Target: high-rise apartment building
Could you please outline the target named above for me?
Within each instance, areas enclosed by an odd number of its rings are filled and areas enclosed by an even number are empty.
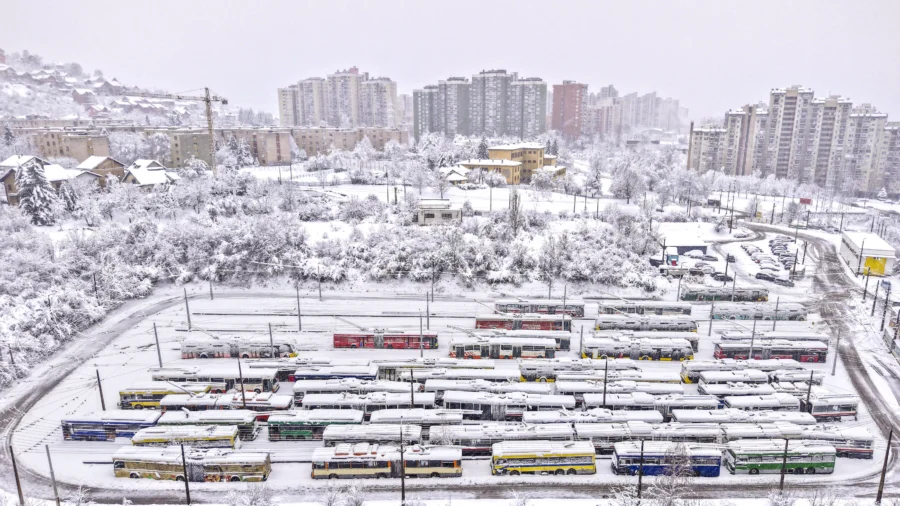
[[[618,98],[619,94],[617,89],[613,85],[609,85],[601,88],[599,94],[599,99]]]
[[[365,81],[368,77],[368,73],[360,73],[356,66],[349,69],[336,72],[327,76],[325,82],[325,114],[328,125],[344,128],[355,127],[359,124],[360,86],[360,81]]]
[[[846,132],[847,121],[852,108],[852,101],[835,96],[824,99],[814,99],[812,103],[810,134],[811,138],[810,158],[808,161],[810,177],[806,181],[828,188],[833,188],[839,173],[843,157],[843,144]]]
[[[532,77],[515,80],[509,83],[506,108],[507,113],[505,134],[515,136],[521,139],[531,139],[546,131],[546,116],[547,88],[546,83],[539,78]]]
[[[316,77],[300,80],[297,85],[298,119],[297,125],[302,126],[320,126],[326,121],[325,110],[325,79]]]
[[[864,104],[853,109],[849,115],[843,149],[843,166],[840,180],[836,183],[840,189],[859,194],[876,194],[882,187],[884,182],[883,165],[879,164],[880,155],[883,148],[882,141],[887,120],[887,114],[877,112],[875,108],[868,104]]]
[[[758,106],[745,105],[740,109],[726,112],[724,125],[725,133],[724,141],[725,141],[724,151],[722,155],[722,166],[725,173],[731,175],[748,175],[752,173],[756,152],[756,144],[758,137],[759,119],[757,118]]]
[[[398,110],[397,103],[397,86],[395,82],[387,78],[379,78],[363,80],[359,84],[359,119],[360,125],[365,126],[385,128],[393,128],[399,124],[400,120],[397,114]]]
[[[587,112],[588,102],[588,85],[566,80],[561,84],[553,86],[553,95],[551,128],[562,133],[564,137],[571,139],[579,137],[586,128],[584,116]]]
[[[900,195],[900,122],[886,122],[882,137],[879,155],[879,162],[880,166],[879,171],[883,175],[884,181],[884,186],[889,195],[893,197]]]
[[[808,178],[808,161],[811,157],[811,147],[809,131],[812,114],[811,107],[814,94],[813,90],[799,86],[794,86],[784,89],[773,89],[770,94],[768,128],[766,139],[767,161],[766,165],[768,173],[773,173],[779,178],[789,178],[804,181]]]
[[[437,116],[438,130],[447,136],[468,135],[470,131],[469,120],[470,94],[471,86],[467,78],[461,77],[451,77],[446,80],[439,81],[438,85],[437,106]]]
[[[295,84],[285,88],[278,88],[277,92],[278,100],[279,124],[282,126],[293,126],[297,125],[298,117],[299,116],[297,96],[298,88]]]
[[[719,127],[702,127],[693,129],[690,141],[689,152],[689,168],[703,173],[711,170],[718,171],[722,169],[725,158],[725,150],[727,129]]]
[[[507,133],[507,112],[509,88],[512,82],[517,81],[517,73],[508,73],[504,70],[489,70],[473,75],[470,92],[469,111],[470,132],[474,135],[482,135],[499,136]]]
[[[415,141],[417,141],[424,135],[428,133],[441,131],[438,119],[438,86],[431,85],[419,90],[414,90],[412,98],[413,106],[413,132]]]

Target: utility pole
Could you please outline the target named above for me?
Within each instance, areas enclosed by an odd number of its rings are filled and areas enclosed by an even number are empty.
[[[60,506],[60,500],[58,492],[57,484],[54,471],[51,457],[49,447],[49,445],[45,445],[46,454],[47,454],[48,463],[52,484],[56,505],[56,506]]]
[[[241,391],[242,401],[242,409],[246,409],[246,399],[244,383],[240,359],[240,354],[238,354],[237,359],[239,374],[240,387]]]
[[[775,211],[776,205],[773,201],[771,220],[770,219],[770,224],[772,224],[774,223]]]
[[[426,319],[427,329],[430,330],[430,300],[428,294],[428,292],[426,292]]]
[[[92,272],[93,282],[93,286],[95,294],[95,299],[99,300],[98,289],[96,274],[96,272],[94,272],[93,274]]]
[[[735,297],[736,283],[736,277],[733,281],[733,285],[731,298],[731,302],[734,302]]]
[[[867,289],[869,281],[870,275],[870,268],[867,267],[865,283],[864,284],[863,302],[865,302],[867,297]]]
[[[11,461],[12,465],[17,489],[19,502],[19,506],[24,506],[25,504],[21,483],[18,471],[14,453],[12,445],[8,446]]]
[[[638,476],[637,499],[640,504],[642,492],[642,482],[644,459],[644,441],[642,438],[641,443]]]
[[[297,313],[298,319],[298,332],[302,332],[301,306],[299,291],[299,281],[295,285],[296,295],[297,307],[298,315]]]
[[[102,384],[100,379],[99,370],[95,369],[96,376],[99,390],[101,405],[102,411],[105,411],[105,402],[102,389]]]
[[[185,487],[187,505],[190,506],[191,504],[191,500],[189,486],[189,475],[187,469],[185,456],[184,445],[180,444],[182,460],[182,464]]]
[[[831,375],[834,376],[835,374],[836,366],[838,359],[839,350],[841,335],[840,330],[838,330],[837,340],[835,346],[833,363]]]
[[[811,399],[811,392],[814,379],[814,371],[810,371],[810,377],[809,381],[807,394],[806,399],[806,403],[808,407],[807,412],[811,414],[812,412],[812,407],[810,403]]]
[[[415,386],[414,373],[414,369],[410,367],[410,409],[415,409],[414,396]]]
[[[188,327],[188,331],[192,330],[190,311],[187,293],[186,290],[186,286],[184,289],[184,298],[186,310]]]
[[[156,324],[157,323],[153,322],[153,328],[156,345],[156,348],[158,357],[159,367],[161,368],[163,367],[161,355],[161,351],[159,342],[157,329]]]
[[[786,465],[788,450],[788,446],[789,440],[785,438],[785,443],[782,463],[780,475],[780,488],[779,486],[780,493],[783,493],[784,487],[784,483],[786,471]]]
[[[268,323],[268,328],[270,340],[270,346],[272,355],[272,359],[277,358],[276,348],[275,348],[271,323]]]
[[[773,320],[773,325],[772,330],[774,331],[776,328],[776,324],[778,320],[778,310],[780,301],[780,297],[776,297],[776,303],[775,312]]]
[[[405,497],[405,467],[404,454],[403,431],[403,422],[401,416],[400,429],[400,471],[401,477],[401,506],[406,506]]]
[[[210,300],[214,300],[213,287],[213,282],[211,278],[209,280],[209,286]]]
[[[712,300],[711,303],[710,318],[709,323],[708,336],[711,336],[712,327],[714,310],[715,300]]]
[[[420,311],[420,327],[419,340],[420,358],[423,358],[423,346],[422,341],[423,343],[423,318]]]
[[[605,408],[606,404],[607,385],[608,379],[608,367],[609,359],[608,354],[605,361],[604,372],[604,383],[603,390],[602,407]]]
[[[317,274],[318,284],[319,300],[322,301],[321,282],[320,266],[317,265]]]
[[[893,432],[893,428],[890,429],[887,445],[883,466],[880,479],[878,491],[876,497],[875,504],[880,505],[882,500],[886,471],[890,454],[891,448],[892,438]]]
[[[678,279],[678,283],[676,300],[680,300],[680,298],[681,284],[683,276],[680,276]]]
[[[876,290],[873,297],[873,301],[872,310],[870,316],[870,317],[874,317],[878,294],[881,283],[876,281]]]
[[[890,303],[891,289],[891,285],[888,285],[886,289],[887,290],[881,320],[880,331],[884,331],[885,324],[885,320],[888,318],[887,313]]]
[[[755,341],[755,337],[757,321],[758,320],[754,319],[753,324],[750,347],[748,356],[748,360],[753,360],[753,354]]]

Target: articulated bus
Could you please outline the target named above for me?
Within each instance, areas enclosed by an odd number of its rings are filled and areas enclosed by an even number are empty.
[[[351,409],[363,411],[367,420],[373,412],[382,409],[417,408],[436,409],[435,394],[422,392],[412,394],[408,393],[375,392],[364,395],[342,394],[309,394],[304,397],[301,403],[302,410],[323,409]]]
[[[82,414],[70,415],[61,421],[62,434],[65,440],[80,441],[114,441],[118,437],[131,437],[138,431],[143,428],[155,426],[160,416],[159,412],[111,411],[104,411]]]
[[[596,474],[596,461],[593,447],[589,442],[575,441],[567,442],[545,441],[504,441],[493,444],[492,449],[491,471],[493,475],[545,474],[566,475],[589,474]]]
[[[599,304],[599,313],[605,315],[626,314],[649,315],[692,315],[692,305],[686,302],[670,301],[643,301],[621,300],[619,301],[601,301]]]
[[[714,344],[714,358],[719,359],[730,358],[738,360],[746,360],[750,358],[754,360],[767,359],[793,359],[802,363],[824,363],[827,359],[828,345],[821,342],[809,341],[801,342],[795,341],[775,340],[755,341],[744,340],[740,341],[722,341]],[[749,357],[752,349],[753,356]]]
[[[323,380],[353,378],[364,380],[373,381],[377,379],[378,375],[378,367],[374,364],[367,365],[339,365],[317,366],[309,366],[297,369],[290,374],[288,378],[288,382],[294,382],[306,380]]]
[[[738,371],[748,369],[755,369],[766,372],[782,370],[787,371],[800,371],[805,370],[803,365],[799,362],[793,359],[770,359],[749,361],[730,358],[726,358],[708,361],[691,361],[682,363],[681,370],[681,377],[684,383],[696,383],[700,378],[700,373],[707,371]]]
[[[365,394],[373,392],[402,392],[423,391],[422,385],[412,386],[409,382],[372,380],[361,380],[354,378],[341,378],[343,379],[319,380],[297,380],[293,387],[293,396],[295,403],[299,404],[305,395],[310,394],[347,393],[354,394]]]
[[[444,409],[458,410],[462,412],[465,420],[492,420],[496,421],[513,420],[521,420],[524,413],[528,411],[543,411],[575,408],[575,400],[573,396],[528,394],[517,392],[498,394],[486,392],[472,392],[446,391],[443,395],[443,405]]]
[[[271,358],[280,357],[285,358],[297,356],[297,346],[292,340],[281,338],[272,339],[261,337],[237,337],[229,339],[191,339],[181,342],[181,353],[182,359],[235,358]]]
[[[423,334],[399,331],[388,331],[378,330],[373,332],[339,333],[333,334],[333,348],[342,348],[405,349],[438,349],[438,337],[436,333],[428,332]]]
[[[275,369],[277,372],[276,376],[279,381],[293,381],[293,374],[299,369],[314,367],[324,367],[347,366],[366,367],[370,365],[372,361],[361,359],[338,359],[302,357],[296,357],[287,359],[247,360],[244,364],[251,369]]]
[[[673,361],[693,360],[694,355],[694,349],[689,341],[682,339],[671,339],[663,338],[659,339],[633,338],[624,336],[616,337],[591,337],[585,338],[582,348],[582,358],[605,359],[609,358],[620,359]]]
[[[721,301],[744,302],[765,302],[769,300],[769,293],[768,289],[755,287],[751,288],[741,288],[716,286],[688,285],[682,289],[681,296],[681,300],[686,301]]]
[[[318,448],[313,452],[311,478],[318,479],[392,478],[400,477],[401,472],[409,477],[462,477],[462,468],[461,464],[462,454],[459,448],[444,446],[411,446],[404,449],[402,466],[399,448],[391,446],[371,445],[367,443],[343,444],[332,447]]]
[[[239,389],[243,384],[243,390],[261,392],[276,392],[279,388],[276,369],[258,369],[246,368],[246,370],[241,369],[238,364],[224,365],[218,364],[201,367],[167,368],[150,368],[151,379],[155,381],[167,381],[181,383],[213,383],[224,384],[224,390],[220,388],[213,389],[217,394],[232,389]]]
[[[806,321],[808,317],[807,310],[803,304],[786,302],[777,304],[769,303],[728,303],[714,304],[711,310],[711,319],[716,320],[765,320]]]
[[[630,393],[640,392],[655,395],[684,394],[684,389],[682,385],[678,384],[642,382],[627,380],[605,382],[592,380],[584,381],[560,380],[555,383],[557,393],[561,395],[574,395],[576,402],[576,407],[580,407],[584,401],[584,394],[601,394],[605,392],[609,394]]]
[[[557,392],[552,383],[535,383],[511,382],[507,383],[497,382],[492,382],[480,379],[472,380],[458,380],[430,379],[425,382],[424,386],[426,392],[435,392],[438,404],[442,403],[444,392],[449,391],[482,392],[499,393],[521,392],[528,394],[535,394],[550,395]]]
[[[546,330],[571,331],[572,316],[562,314],[556,315],[546,315],[529,313],[527,314],[500,314],[476,315],[475,320],[475,329],[537,330]]]
[[[160,407],[160,401],[168,395],[177,394],[196,395],[210,392],[213,386],[207,383],[185,383],[177,384],[166,381],[146,382],[119,390],[120,401],[119,405],[121,409],[156,409]],[[221,389],[222,385],[216,384],[216,388]]]
[[[571,425],[566,423],[534,425],[511,423],[486,422],[477,424],[433,426],[430,431],[429,440],[432,444],[451,444],[461,448],[463,456],[486,456],[491,454],[491,448],[493,444],[505,441],[520,441],[524,442],[543,441],[573,441],[575,434]]]
[[[271,461],[269,453],[208,449],[204,450],[193,448],[185,450],[184,461],[180,446],[171,446],[163,448],[133,447],[123,447],[116,451],[112,458],[115,476],[136,479],[143,478],[182,481],[186,480],[194,482],[255,482],[266,481],[271,471]],[[185,477],[185,467],[188,473]]]
[[[260,428],[257,422],[256,413],[249,410],[235,409],[227,410],[199,411],[168,411],[161,416],[157,423],[158,427],[181,426],[236,426],[241,440],[246,441],[256,439]]]
[[[642,443],[631,441],[615,443],[611,467],[615,474],[637,475],[641,471],[644,475],[655,476],[667,474],[673,465],[681,465],[681,456],[673,456],[677,444],[682,444],[688,459],[690,468],[695,476],[708,477],[719,477],[722,461],[721,450],[715,446],[689,443],[678,443],[657,441]]]
[[[173,394],[167,395],[160,400],[159,406],[162,411],[202,411],[213,410],[246,409],[256,412],[257,421],[266,421],[272,413],[289,410],[294,404],[292,396],[274,394],[267,392],[262,393],[248,392],[239,392],[224,394],[213,394],[209,393],[193,395],[183,394]]]
[[[495,359],[511,359],[554,358],[558,343],[553,339],[494,337],[483,339],[475,339],[469,338],[454,340],[450,345],[450,358],[478,359],[488,358]]]
[[[585,314],[585,302],[581,299],[567,299],[563,300],[543,299],[499,299],[495,301],[495,310],[500,313],[507,313],[518,314],[523,313],[546,314],[566,314],[576,318],[583,318]]]
[[[833,446],[818,441],[788,440],[787,447],[787,457],[785,461],[785,439],[770,439],[768,440],[745,440],[731,441],[726,446],[724,460],[725,467],[731,474],[781,474],[783,467],[788,474],[833,474],[837,451]]]
[[[636,364],[624,361],[601,361],[584,358],[578,359],[565,357],[567,358],[520,360],[519,366],[521,381],[551,382],[556,380],[558,374],[564,372],[573,372],[605,370],[609,371],[628,370],[636,370],[640,367]]]
[[[132,437],[132,445],[137,446],[169,446],[182,444],[200,448],[237,448],[241,444],[237,425],[179,425],[175,426],[158,426],[141,429]]]
[[[399,445],[402,437],[403,444],[416,445],[422,443],[422,427],[410,424],[397,425],[393,424],[370,424],[361,425],[330,425],[326,427],[322,436],[325,446],[334,446],[345,443],[365,443],[381,445]]]
[[[343,409],[315,409],[309,410],[293,411],[271,415],[268,421],[268,437],[270,442],[304,440],[321,440],[326,428],[333,425],[357,425],[363,422],[364,414],[361,410]]]
[[[554,339],[556,342],[556,349],[564,351],[570,350],[571,344],[572,333],[567,331],[555,330],[515,330],[494,329],[490,330],[476,330],[471,336],[480,339],[491,338],[495,337],[500,338],[535,339]]]
[[[681,384],[680,376],[677,372],[668,370],[650,369],[638,370],[596,371],[568,372],[557,375],[557,381],[617,381],[628,380],[641,382]]]
[[[621,330],[644,331],[672,331],[697,332],[698,328],[697,321],[690,316],[678,315],[654,316],[639,315],[599,314],[595,322],[595,330]]]
[[[419,358],[407,359],[373,360],[373,363],[377,365],[378,369],[378,379],[394,381],[400,379],[401,374],[408,371],[416,371],[417,373],[424,370],[443,369],[494,369],[494,362],[490,360],[471,361],[467,360],[441,357],[443,358]]]

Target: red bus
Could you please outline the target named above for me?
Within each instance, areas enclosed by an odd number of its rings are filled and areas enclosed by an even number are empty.
[[[421,349],[434,349],[438,348],[437,334],[431,333],[420,334],[416,333],[394,332],[381,332],[362,333],[333,334],[333,348],[367,348],[390,349]]]
[[[757,340],[752,347],[752,359],[756,360],[773,359],[793,359],[799,362],[806,362],[823,363],[827,360],[828,345],[824,343],[815,341],[803,341],[769,340],[763,341]],[[747,360],[750,355],[751,345],[750,339],[740,341],[725,341],[715,343],[714,356],[717,359],[731,358],[737,360]]]
[[[560,330],[571,331],[572,316],[565,314],[557,314],[549,315],[543,314],[525,313],[523,314],[502,314],[476,315],[475,327],[477,329],[533,330]]]

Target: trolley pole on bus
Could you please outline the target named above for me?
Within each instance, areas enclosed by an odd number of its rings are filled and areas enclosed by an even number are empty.
[[[187,471],[185,455],[184,449],[184,445],[180,443],[182,461],[182,465],[185,485],[186,499],[188,506],[192,505],[191,504],[191,500],[189,486],[189,476]]]
[[[876,497],[875,504],[880,505],[882,500],[885,478],[887,465],[888,463],[891,448],[893,429],[891,429],[889,433],[889,437],[887,442],[887,446],[880,479],[878,491]]]
[[[102,411],[105,411],[105,401],[103,396],[102,385],[100,378],[99,371],[98,369],[95,369],[97,380],[99,391]]]
[[[159,367],[162,368],[163,366],[161,355],[160,343],[159,342],[157,329],[155,321],[153,324],[153,328],[156,345],[156,348],[158,357]]]
[[[188,331],[192,330],[190,311],[187,293],[186,290],[186,286],[184,289],[184,298],[186,310],[188,327]]]
[[[268,322],[268,328],[270,340],[270,346],[272,354],[272,359],[277,358],[276,350],[275,348],[272,329],[272,324]]]
[[[776,303],[775,312],[773,320],[773,325],[772,330],[774,331],[776,328],[776,326],[778,318],[778,310],[780,301],[780,297],[776,297]]]
[[[841,336],[840,330],[838,330],[836,345],[835,344],[833,363],[831,374],[833,376],[835,375],[836,365],[838,360],[839,348]]]
[[[640,504],[642,492],[642,482],[644,459],[644,439],[641,440],[641,445],[639,463],[638,477],[637,496],[638,501]]]
[[[56,480],[51,457],[50,454],[49,445],[45,445],[45,448],[47,456],[50,473],[56,506],[60,506],[60,502]]]
[[[238,368],[239,372],[239,377],[240,385],[242,400],[242,409],[246,409],[246,397],[245,393],[244,382],[240,360],[240,354],[238,354],[237,359]]]
[[[780,493],[783,493],[784,487],[784,483],[786,471],[786,465],[788,450],[788,446],[789,440],[785,438],[785,444],[784,448],[782,464],[780,474],[780,485],[779,487]]]

